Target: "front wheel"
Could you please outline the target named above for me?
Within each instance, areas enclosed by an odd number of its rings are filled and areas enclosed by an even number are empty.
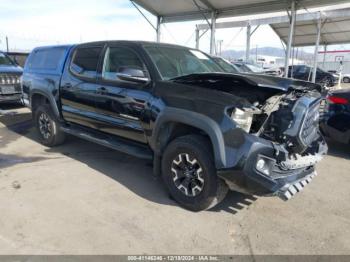
[[[193,211],[199,211],[211,208],[223,200],[228,191],[227,185],[220,179],[216,176],[216,169],[213,160],[213,156],[209,141],[203,137],[195,135],[188,135],[176,139],[170,143],[163,154],[162,165],[162,176],[165,184],[172,197],[182,206]]]
[[[60,131],[60,123],[56,118],[49,105],[41,105],[35,110],[34,117],[35,124],[41,143],[47,146],[52,147],[63,143],[65,139],[65,135],[61,129]]]
[[[350,77],[344,77],[343,80],[344,83],[350,83]]]

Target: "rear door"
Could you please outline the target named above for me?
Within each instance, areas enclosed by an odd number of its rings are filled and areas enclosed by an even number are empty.
[[[98,128],[101,131],[126,138],[145,143],[146,139],[143,126],[143,118],[147,107],[147,103],[152,97],[150,90],[149,84],[145,83],[139,83],[123,80],[117,74],[126,68],[141,70],[146,78],[150,78],[148,71],[143,60],[139,55],[137,51],[127,45],[119,44],[111,44],[106,47],[103,63],[101,76],[98,82],[98,89],[96,103],[96,109],[99,121]]]
[[[102,44],[94,44],[90,45],[85,45],[77,46],[73,51],[66,66],[61,82],[60,93],[63,118],[67,121],[94,128],[96,128],[96,111],[95,102],[98,85],[97,84],[97,69],[100,62],[103,46]]]

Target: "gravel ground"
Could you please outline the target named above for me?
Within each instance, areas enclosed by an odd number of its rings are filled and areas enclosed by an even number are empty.
[[[160,180],[152,175],[152,168],[149,162],[134,158],[76,138],[70,137],[64,145],[51,149],[39,144],[30,120],[31,116],[28,109],[13,107],[2,107],[0,122],[0,254],[204,254],[350,254],[350,146],[331,143],[329,155],[318,165],[318,177],[291,201],[284,202],[276,198],[258,198],[230,192],[225,201],[212,210],[196,213],[184,210],[168,197]]]

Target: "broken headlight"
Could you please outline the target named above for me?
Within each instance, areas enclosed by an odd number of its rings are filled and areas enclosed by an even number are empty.
[[[238,127],[242,128],[244,130],[249,133],[250,129],[252,124],[253,116],[251,113],[243,111],[243,110],[236,108],[235,107],[232,111],[231,115],[231,119],[235,121],[237,123]]]

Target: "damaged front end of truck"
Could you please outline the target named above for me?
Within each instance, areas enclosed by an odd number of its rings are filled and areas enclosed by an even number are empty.
[[[229,163],[226,167],[218,169],[217,174],[224,180],[231,190],[250,194],[279,196],[282,200],[287,200],[300,191],[316,176],[315,166],[327,152],[327,145],[319,130],[319,111],[320,103],[323,99],[321,87],[316,84],[302,81],[258,75],[205,74],[198,74],[175,79],[178,83],[194,85],[227,93],[237,98],[234,105],[226,107],[226,113],[237,126],[225,133],[225,151]]]

